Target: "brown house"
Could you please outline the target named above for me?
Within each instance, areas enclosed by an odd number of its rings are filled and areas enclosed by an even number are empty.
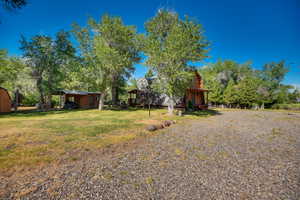
[[[78,108],[96,108],[98,107],[101,93],[97,92],[92,92],[78,91],[62,90],[54,93],[54,95],[60,95],[60,103],[61,107],[64,107],[66,104],[71,103],[76,103],[74,104],[78,106]]]
[[[205,89],[204,88],[203,80],[200,74],[196,71],[195,70],[195,75],[191,84],[191,87],[186,89],[186,92],[183,98],[178,99],[176,106],[178,108],[186,108],[190,106],[188,105],[192,105],[195,109],[207,109],[208,107],[208,94],[209,90]],[[128,92],[129,94],[128,104],[131,106],[142,106],[146,103],[144,103],[147,98],[147,94],[143,91],[138,89],[135,89]],[[168,98],[165,94],[159,94],[158,96],[157,94],[153,104],[151,105],[158,106],[167,106]]]
[[[12,102],[10,96],[8,92],[5,88],[0,87],[0,113],[11,112],[11,108]]]
[[[190,104],[192,104],[195,108],[202,109],[207,109],[208,107],[208,94],[209,90],[205,89],[204,88],[204,82],[200,74],[196,71],[195,72],[195,76],[193,80],[192,85],[191,87],[186,89],[186,93],[184,97],[184,101],[183,102],[185,107],[186,107]]]

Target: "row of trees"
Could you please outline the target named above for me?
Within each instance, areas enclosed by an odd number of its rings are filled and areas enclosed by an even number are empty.
[[[288,70],[288,66],[283,61],[276,63],[274,62],[264,65],[261,70],[254,69],[249,62],[243,64],[239,64],[230,60],[220,61],[202,68],[200,71],[206,81],[206,87],[211,90],[209,97],[209,101],[216,105],[225,105],[229,107],[254,107],[252,106],[260,107],[269,106],[278,103],[278,104],[287,103],[295,103],[300,97],[300,92],[292,86],[283,84],[282,82]]]
[[[20,43],[23,54],[21,58],[7,56],[7,51],[0,51],[0,85],[6,87],[12,91],[18,89],[32,100],[38,99],[40,107],[44,109],[51,107],[52,94],[59,89],[68,89],[94,91],[98,91],[102,93],[98,109],[103,109],[104,100],[110,98],[113,104],[117,104],[120,92],[126,87],[128,80],[134,71],[134,65],[145,58],[144,64],[148,67],[150,72],[157,77],[156,90],[167,95],[170,99],[168,108],[170,115],[174,111],[175,98],[183,96],[193,77],[191,71],[195,69],[193,63],[201,61],[207,56],[209,44],[203,34],[203,29],[198,22],[187,17],[182,19],[175,13],[160,9],[155,16],[145,23],[145,34],[138,34],[135,26],[128,26],[123,23],[121,18],[107,15],[103,15],[99,21],[90,18],[84,27],[74,23],[70,32],[62,31],[58,32],[54,38],[43,35],[36,35],[28,39],[22,36]],[[250,63],[240,64],[230,61],[219,62],[208,65],[200,70],[206,82],[206,86],[210,89],[210,101],[216,104],[227,104],[233,106],[240,105],[249,107],[254,104],[270,104],[282,101],[289,96],[288,87],[281,83],[287,71],[284,62],[267,64],[262,71],[252,70]],[[75,42],[71,42],[72,37]]]
[[[117,104],[119,91],[125,84],[134,71],[134,64],[139,63],[143,55],[146,57],[145,65],[149,67],[158,78],[161,87],[157,89],[164,93],[170,97],[169,108],[169,113],[172,114],[174,109],[174,99],[183,94],[191,79],[190,71],[193,67],[187,63],[200,61],[205,57],[208,44],[203,35],[203,30],[200,24],[195,21],[188,18],[181,19],[177,13],[171,12],[164,10],[160,10],[156,15],[145,24],[146,34],[138,34],[135,26],[125,26],[120,17],[114,17],[107,15],[102,16],[99,22],[90,18],[86,26],[82,27],[77,24],[73,24],[70,32],[61,31],[56,34],[55,38],[43,35],[37,35],[29,39],[22,37],[20,42],[23,55],[19,62],[23,64],[23,68],[16,65],[10,66],[8,71],[12,73],[18,70],[17,74],[24,73],[23,69],[27,68],[31,78],[36,82],[36,89],[38,93],[39,104],[42,109],[51,107],[52,95],[57,89],[73,89],[93,91],[99,91],[102,93],[99,105],[99,109],[103,108],[104,99],[109,93],[113,104]],[[71,44],[70,36],[73,36],[76,42]]]

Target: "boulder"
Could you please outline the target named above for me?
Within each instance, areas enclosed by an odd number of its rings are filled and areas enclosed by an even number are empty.
[[[167,120],[163,122],[164,127],[169,127],[172,123],[172,121],[168,120]]]
[[[147,126],[146,130],[150,131],[154,131],[158,129],[157,128],[156,125],[151,125]]]

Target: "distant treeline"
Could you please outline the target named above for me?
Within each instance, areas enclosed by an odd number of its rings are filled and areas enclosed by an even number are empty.
[[[253,69],[251,62],[240,64],[235,61],[228,60],[224,61],[220,61],[208,65],[200,69],[200,72],[204,78],[206,87],[211,90],[209,94],[209,100],[213,105],[239,108],[262,107],[270,107],[275,104],[282,104],[297,103],[300,99],[300,93],[298,89],[290,85],[286,85],[282,83],[289,69],[285,62],[283,61],[277,63],[273,62],[266,64],[260,69]]]

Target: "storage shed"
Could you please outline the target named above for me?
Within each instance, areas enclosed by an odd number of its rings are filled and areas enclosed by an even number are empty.
[[[0,113],[11,112],[12,101],[11,100],[10,96],[8,92],[5,88],[0,87]]]
[[[76,103],[77,104],[79,108],[96,108],[98,107],[101,93],[97,92],[76,91],[72,90],[62,90],[54,93],[53,95],[60,95],[60,103],[61,107],[64,107],[65,103],[70,102]]]

